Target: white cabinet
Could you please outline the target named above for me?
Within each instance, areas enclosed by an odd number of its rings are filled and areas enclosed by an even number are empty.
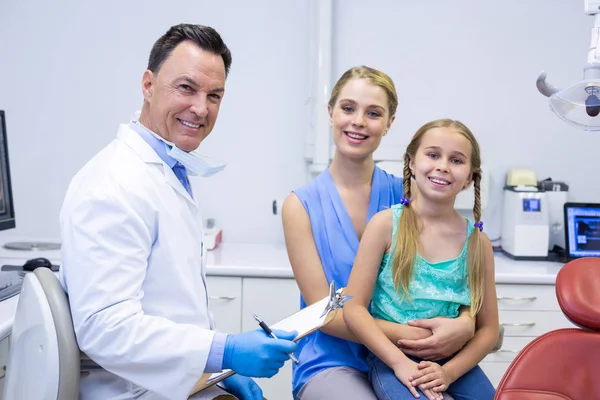
[[[269,325],[273,324],[298,311],[300,307],[300,293],[295,279],[243,278],[242,331],[257,329],[258,325],[251,314],[255,314]],[[284,366],[277,375],[270,379],[256,379],[266,398],[276,400],[292,400],[292,360],[286,362]]]
[[[300,310],[300,293],[296,281],[291,279],[249,278],[243,278],[242,331],[252,330],[258,328],[258,325],[251,314],[255,314],[263,320],[270,326],[281,320]]]
[[[556,329],[574,327],[563,314],[557,302],[554,285],[530,285],[508,284],[496,284],[500,323],[505,329],[502,348],[496,352],[488,355],[480,364],[496,388],[510,363],[527,344],[540,335]]]
[[[236,277],[221,277],[207,276],[207,286],[209,298],[209,307],[214,316],[217,329],[221,332],[228,333],[237,333],[241,332],[242,294],[242,278]]]

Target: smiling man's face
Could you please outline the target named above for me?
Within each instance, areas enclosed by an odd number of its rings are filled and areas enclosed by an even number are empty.
[[[225,85],[225,69],[223,60],[221,56],[204,50],[189,41],[185,41],[176,46],[171,54],[164,62],[156,74],[148,70],[144,73],[142,84],[145,103],[140,118],[140,122],[149,129],[174,144],[182,150],[189,152],[195,150],[210,133],[215,125],[224,91]]]

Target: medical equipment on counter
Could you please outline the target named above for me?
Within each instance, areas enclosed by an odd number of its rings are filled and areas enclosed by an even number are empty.
[[[547,259],[549,243],[549,214],[546,193],[539,189],[533,172],[526,173],[510,171],[507,177],[507,181],[504,191],[504,199],[502,219],[502,250],[510,257],[516,259]],[[515,182],[521,183],[523,175],[531,177],[533,173],[533,179],[525,180],[528,184],[515,184]]]
[[[551,179],[540,181],[538,186],[544,191],[548,205],[549,221],[549,250],[558,249],[562,251],[565,249],[565,232],[564,205],[568,200],[568,185],[563,182],[553,181]]]
[[[537,180],[534,171],[527,169],[512,169],[508,171],[506,181],[506,186],[537,186]]]
[[[204,244],[207,250],[213,250],[218,247],[222,240],[222,230],[215,226],[215,221],[212,217],[206,220],[204,230]]]
[[[595,16],[594,25],[592,29],[591,40],[587,62],[584,67],[584,75],[583,80],[566,89],[561,90],[546,82],[546,73],[542,70],[537,79],[537,88],[544,95],[550,98],[550,107],[553,112],[570,125],[580,129],[591,131],[600,131],[600,75],[600,0],[584,0],[585,13]]]

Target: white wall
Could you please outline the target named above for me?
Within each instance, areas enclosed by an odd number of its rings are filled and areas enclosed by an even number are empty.
[[[537,91],[535,81],[541,69],[547,70],[549,82],[564,88],[582,79],[594,18],[584,14],[583,1],[512,0],[496,1],[457,0],[453,1],[434,0],[425,2],[392,0],[367,2],[359,0],[335,1],[334,45],[333,64],[335,80],[348,68],[357,64],[366,64],[383,70],[395,80],[399,96],[399,105],[396,122],[383,142],[378,154],[387,157],[401,157],[405,147],[416,130],[427,121],[444,117],[463,120],[475,134],[481,146],[483,161],[490,168],[492,189],[489,208],[483,212],[489,238],[499,237],[503,187],[507,170],[513,167],[534,169],[539,180],[549,177],[570,184],[570,198],[575,201],[600,202],[600,179],[596,176],[600,170],[595,165],[600,149],[600,134],[587,133],[570,127],[550,111],[548,100]]]
[[[281,198],[304,181],[303,136],[306,126],[309,15],[309,1],[256,0],[252,1],[115,1],[88,2],[74,1],[8,0],[0,2],[0,109],[7,110],[8,132],[18,229],[4,233],[14,236],[57,237],[58,213],[68,181],[78,168],[116,135],[116,127],[141,105],[140,81],[152,43],[172,24],[183,22],[205,23],[219,30],[234,54],[226,95],[215,130],[203,145],[208,153],[230,160],[226,172],[193,184],[207,216],[214,216],[224,229],[226,242],[282,242],[280,219],[271,215],[271,200]],[[499,2],[468,0],[422,2],[338,0],[334,2],[333,80],[352,65],[367,64],[384,70],[395,79],[401,98],[396,123],[381,148],[399,156],[414,131],[427,120],[446,116],[463,120],[476,134],[481,144],[485,163],[491,167],[493,191],[485,226],[491,237],[498,235],[501,188],[508,167],[532,167],[540,178],[550,177],[570,183],[572,200],[600,201],[600,180],[596,178],[592,163],[598,153],[600,135],[573,130],[550,112],[547,100],[534,88],[538,71],[547,69],[550,82],[563,87],[581,80],[593,19],[583,13],[583,1],[511,0]]]
[[[220,115],[214,131],[203,145],[209,153],[230,161],[226,171],[212,178],[193,182],[195,193],[201,200],[205,217],[213,216],[224,229],[225,241],[275,242],[281,239],[281,221],[271,214],[271,201],[304,182],[302,147],[306,70],[304,62],[308,47],[308,4],[275,0],[237,1],[121,1],[115,0],[95,2],[67,1],[13,0],[0,2],[0,108],[7,111],[7,125],[18,229],[4,233],[13,236],[58,237],[58,215],[65,191],[72,175],[95,153],[115,137],[118,124],[127,121],[133,111],[141,107],[141,79],[152,43],[172,25],[182,22],[200,23],[213,26],[220,32],[232,52],[233,62]]]

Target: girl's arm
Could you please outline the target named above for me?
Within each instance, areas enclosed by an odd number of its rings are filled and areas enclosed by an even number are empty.
[[[458,353],[442,367],[446,373],[451,383],[476,366],[492,350],[498,339],[499,331],[499,325],[497,299],[496,295],[495,278],[494,257],[491,243],[485,234],[483,234],[482,243],[484,250],[484,260],[483,258],[485,272],[484,279],[484,297],[482,307],[476,318],[476,331],[473,337],[462,350]],[[419,384],[418,379],[415,383]]]
[[[432,337],[432,330],[421,327],[415,327],[404,324],[401,324],[385,320],[374,319],[379,327],[392,343],[398,345],[399,342],[406,340],[415,341],[419,341],[427,338]]]
[[[381,328],[375,321],[368,310],[374,288],[383,256],[390,245],[392,233],[392,222],[391,209],[376,214],[368,224],[361,240],[358,251],[345,293],[354,297],[344,305],[344,319],[350,330],[378,357],[390,367],[402,360],[409,360],[396,345],[388,339]]]
[[[283,226],[287,252],[296,281],[307,305],[311,305],[329,295],[329,287],[313,237],[310,219],[300,200],[295,194],[291,193],[284,202],[282,209]],[[321,329],[324,333],[343,339],[361,343],[347,327],[343,317],[344,309],[339,309],[334,319]],[[415,339],[429,336],[431,332],[426,329],[397,324],[391,325],[385,321],[380,321],[385,324],[385,332],[395,338],[408,338]],[[391,238],[391,221],[389,234]]]
[[[392,219],[391,210],[385,210],[372,217],[363,234],[345,294],[355,296],[345,304],[344,320],[351,331],[368,349],[393,370],[397,378],[402,382],[415,398],[419,397],[415,388],[410,384],[410,378],[418,372],[418,365],[404,354],[386,335],[380,326],[371,315],[368,308],[376,281],[383,256],[390,245],[392,234]],[[429,389],[422,389],[427,399],[432,400],[440,397]],[[420,329],[401,324],[406,329]]]

